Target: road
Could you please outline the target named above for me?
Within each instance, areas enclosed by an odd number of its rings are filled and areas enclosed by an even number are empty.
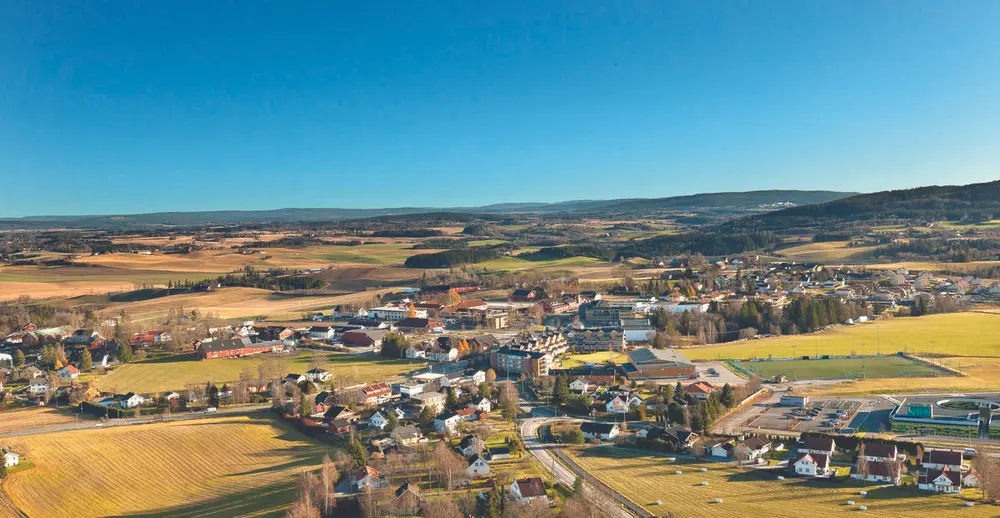
[[[222,408],[215,412],[188,412],[173,414],[164,417],[156,416],[122,419],[109,419],[102,421],[84,420],[73,423],[21,430],[0,434],[0,438],[5,438],[52,433],[67,431],[85,430],[123,426],[147,424],[159,422],[188,420],[208,418],[226,415],[250,413],[268,409],[270,404]]]
[[[572,463],[573,469],[556,460],[556,454],[561,452],[552,444],[542,442],[538,437],[538,430],[541,425],[562,421],[580,421],[576,419],[556,418],[530,418],[522,421],[520,431],[525,447],[535,458],[541,466],[552,474],[556,480],[571,488],[579,474],[585,481],[584,485],[592,503],[596,506],[607,516],[614,518],[630,518],[636,516],[649,518],[653,516],[640,507],[626,500],[619,494],[590,475],[584,470]],[[630,509],[621,508],[620,501]],[[615,495],[618,499],[614,498],[610,495]]]

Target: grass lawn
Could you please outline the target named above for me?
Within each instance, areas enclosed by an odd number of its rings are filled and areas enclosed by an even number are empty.
[[[76,416],[67,408],[59,409],[51,407],[40,407],[0,412],[0,434],[30,429],[67,424],[76,422]]]
[[[872,378],[860,381],[845,381],[840,383],[817,385],[806,389],[813,394],[839,395],[926,392],[977,392],[1000,391],[1000,378],[996,374],[1000,368],[1000,358],[954,357],[933,360],[947,366],[960,370],[965,376],[942,376],[927,378]]]
[[[587,257],[573,257],[549,260],[532,261],[516,257],[503,257],[500,258],[474,264],[478,268],[486,268],[496,270],[513,270],[537,268],[561,268],[601,265],[607,264],[607,262],[598,259]]]
[[[563,368],[570,368],[577,367],[589,362],[598,365],[604,364],[609,360],[614,360],[619,364],[626,362],[628,358],[627,355],[611,351],[600,351],[598,352],[583,354],[570,354],[560,358]]]
[[[743,369],[750,370],[765,378],[783,374],[791,380],[806,379],[851,379],[860,377],[877,378],[912,377],[925,377],[941,375],[951,376],[949,372],[899,356],[887,356],[882,358],[846,359],[759,361],[738,363]]]
[[[256,376],[258,364],[277,356],[265,354],[246,358],[228,359],[198,360],[191,355],[182,355],[124,365],[103,376],[96,379],[97,386],[103,390],[119,392],[157,393],[174,390],[181,391],[189,383],[203,384],[209,380],[217,384],[238,380],[241,371],[248,369]],[[421,363],[387,359],[377,356],[303,351],[293,357],[283,357],[287,373],[302,373],[309,369],[313,354],[324,355],[323,366],[333,372],[335,377],[349,376],[360,382],[389,379],[422,367]]]
[[[671,512],[679,518],[744,516],[773,518],[811,516],[846,513],[860,505],[868,506],[865,516],[893,517],[904,516],[998,516],[1000,507],[981,505],[966,509],[964,500],[955,496],[931,496],[920,494],[913,488],[882,488],[837,481],[823,482],[790,477],[780,482],[776,476],[787,472],[764,473],[709,463],[668,462],[665,457],[648,455],[605,447],[591,447],[569,452],[580,465],[607,484],[658,516]],[[870,491],[867,497],[861,497],[858,492],[863,489]],[[852,499],[858,504],[852,508],[845,504]],[[723,498],[723,504],[714,504],[715,498]],[[965,496],[978,496],[968,489]],[[682,470],[682,475],[675,475],[674,470]],[[701,481],[707,481],[709,486],[700,486]],[[699,472],[702,467],[708,468],[708,472]],[[659,499],[664,505],[655,504]]]
[[[872,354],[879,350],[884,354],[906,351],[923,355],[930,353],[948,356],[1000,357],[1000,314],[979,312],[958,313],[899,318],[850,326],[841,326],[832,330],[806,335],[792,335],[713,346],[684,349],[683,354],[690,359],[740,359],[777,357],[787,358],[805,355],[831,355]]]
[[[225,516],[277,514],[294,499],[296,475],[304,469],[318,466],[326,449],[269,418],[242,416],[47,434],[6,440],[11,448],[22,452],[36,467],[9,476],[3,482],[3,489],[13,503],[29,516],[78,517],[119,515],[144,516]]]

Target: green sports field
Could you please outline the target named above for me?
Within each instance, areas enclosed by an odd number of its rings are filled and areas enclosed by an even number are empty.
[[[745,372],[754,372],[764,378],[768,378],[781,374],[792,380],[813,379],[846,379],[869,378],[920,377],[945,376],[951,374],[944,370],[933,367],[927,364],[896,356],[873,358],[863,358],[761,361],[744,362],[734,361],[733,365]]]

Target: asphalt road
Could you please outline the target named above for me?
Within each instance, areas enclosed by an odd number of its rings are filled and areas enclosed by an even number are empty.
[[[70,431],[96,429],[171,421],[179,421],[208,418],[226,415],[250,413],[268,409],[270,404],[224,408],[220,409],[215,412],[188,412],[173,414],[169,416],[144,417],[127,419],[109,419],[102,421],[96,421],[88,419],[72,423],[27,429],[0,434],[0,438],[5,438]]]
[[[568,487],[572,487],[578,475],[584,478],[585,491],[591,502],[596,506],[607,516],[614,518],[627,518],[638,516],[645,518],[653,517],[648,512],[626,500],[618,493],[592,477],[585,471],[574,465],[575,471],[557,461],[555,455],[556,445],[542,442],[538,437],[538,428],[544,424],[562,421],[581,421],[577,419],[553,418],[542,417],[526,419],[521,424],[520,431],[526,448],[535,458],[542,467],[551,473],[557,480]],[[618,495],[618,501],[612,498],[609,494]],[[624,504],[628,509],[622,508]]]

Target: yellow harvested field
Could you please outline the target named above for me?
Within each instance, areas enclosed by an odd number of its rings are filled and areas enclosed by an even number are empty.
[[[202,315],[210,315],[221,319],[267,317],[274,320],[285,319],[299,319],[302,313],[332,308],[340,304],[368,301],[375,294],[363,292],[340,295],[292,296],[278,294],[262,289],[233,287],[219,289],[212,292],[200,292],[157,298],[141,301],[112,304],[100,314],[117,314],[124,309],[128,312],[133,321],[139,322],[165,319],[171,309],[183,308],[188,311],[197,309]]]
[[[0,412],[0,434],[50,426],[73,423],[76,419],[71,412],[47,407]]]
[[[177,273],[148,270],[124,270],[112,268],[90,267],[76,267],[0,266],[0,300],[9,300],[24,296],[35,298],[68,297],[134,290],[144,285],[165,285],[168,281],[187,280],[196,281],[217,275],[212,273],[198,272]]]
[[[840,326],[834,329],[806,335],[791,335],[727,344],[684,349],[682,353],[690,359],[739,359],[776,357],[792,357],[804,355],[827,355],[874,354],[879,350],[883,355],[901,351],[922,354],[931,353],[950,356],[1000,357],[1000,314],[985,312],[963,312],[881,320],[850,326]]]
[[[658,517],[671,512],[679,518],[724,517],[738,516],[771,518],[832,515],[856,511],[860,505],[868,506],[864,516],[887,517],[953,516],[974,517],[998,516],[1000,510],[997,506],[984,505],[968,508],[960,496],[920,494],[914,487],[883,487],[836,481],[830,482],[789,477],[784,480],[777,480],[777,474],[786,475],[787,471],[765,472],[739,469],[718,463],[668,462],[667,458],[605,447],[579,449],[569,453],[590,473]],[[978,496],[974,490],[966,490],[963,495],[973,499]],[[860,490],[868,490],[868,496],[860,496]],[[854,506],[847,505],[848,500],[856,501]]]
[[[3,489],[15,505],[29,516],[62,517],[88,517],[118,515],[223,516],[275,513],[287,506],[295,495],[295,474],[319,464],[326,449],[263,415],[194,420],[57,433],[12,439],[6,441],[34,464],[32,468],[12,474],[3,483]]]
[[[817,262],[821,263],[855,261],[868,257],[875,246],[859,247],[848,247],[848,241],[834,241],[830,242],[810,243],[782,249],[777,252],[789,260],[805,262]]]
[[[287,373],[303,373],[309,369],[313,354],[323,356],[322,366],[333,372],[335,378],[351,378],[358,382],[385,380],[422,368],[423,363],[386,359],[378,356],[302,351],[294,356],[282,356],[266,354],[243,358],[199,360],[192,355],[181,355],[133,363],[119,367],[105,375],[95,378],[95,384],[102,390],[122,393],[130,391],[147,394],[183,390],[188,383],[203,384],[210,381],[218,385],[237,380],[244,369],[248,369],[256,378],[258,366],[263,362],[275,358],[283,358]]]
[[[918,271],[926,270],[933,271],[948,271],[967,272],[1000,266],[1000,261],[979,261],[960,263],[940,262],[918,261],[907,261],[902,262],[875,264],[866,264],[867,268],[880,270],[905,268],[909,270]]]

